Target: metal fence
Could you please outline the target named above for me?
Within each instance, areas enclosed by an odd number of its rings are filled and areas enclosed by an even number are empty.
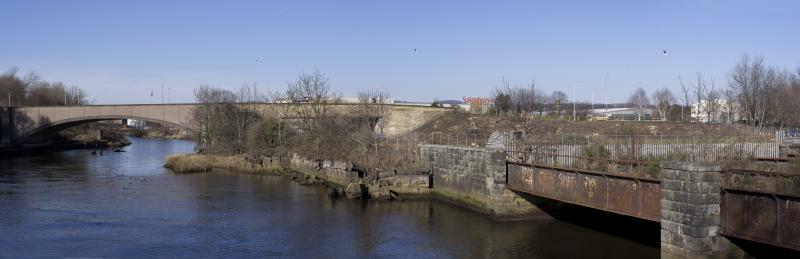
[[[551,134],[543,135],[527,134],[520,132],[497,131],[490,134],[478,133],[439,133],[439,132],[424,134],[415,133],[393,138],[403,141],[414,141],[418,143],[460,146],[466,146],[481,147],[492,146],[511,150],[515,146],[556,145],[665,145],[688,144],[700,145],[713,144],[768,143],[772,142],[777,143],[774,136],[718,136],[706,135],[702,136],[694,135],[590,135],[568,134]]]
[[[365,150],[365,154],[371,152],[393,152],[395,157],[402,161],[416,161],[418,153],[417,146],[421,144],[429,144],[471,147],[488,147],[502,149],[508,152],[510,160],[529,163],[539,162],[550,166],[571,167],[594,167],[610,172],[608,167],[602,163],[588,160],[606,159],[605,164],[612,164],[615,168],[625,165],[631,167],[623,171],[629,171],[648,161],[657,161],[665,159],[692,161],[715,161],[729,158],[780,157],[779,144],[768,138],[757,136],[701,136],[671,135],[609,135],[583,136],[566,134],[541,136],[499,131],[491,134],[467,133],[454,134],[450,133],[411,134],[389,138],[382,138],[373,146],[373,150]]]
[[[606,157],[610,159],[637,159],[663,157],[670,157],[683,158],[693,161],[714,161],[722,158],[737,157],[779,157],[779,144],[775,143],[749,143],[715,144],[711,144],[668,144],[612,145],[534,145],[521,150],[511,150],[514,151],[528,151],[563,156],[575,156],[590,155]],[[568,163],[572,160],[565,159],[564,163]]]

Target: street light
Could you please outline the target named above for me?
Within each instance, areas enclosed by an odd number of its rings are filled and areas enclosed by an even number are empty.
[[[577,81],[573,81],[572,85],[573,91],[573,113],[573,121],[574,121],[578,120],[576,119],[577,115],[576,106],[577,101],[576,88],[575,89],[576,84],[582,83],[583,82],[579,80]]]
[[[608,107],[608,93],[607,86],[608,72],[605,72],[604,79],[604,83],[605,101],[605,107],[607,113],[608,111],[607,112]]]

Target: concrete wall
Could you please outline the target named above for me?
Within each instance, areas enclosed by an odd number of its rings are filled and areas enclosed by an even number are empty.
[[[506,188],[506,174],[505,153],[501,150],[495,149],[473,148],[438,145],[420,145],[420,157],[423,164],[431,169],[433,193],[436,197],[463,204],[497,218],[515,218],[546,217],[546,214],[523,198]]]
[[[721,211],[720,207],[721,201],[720,189],[722,184],[722,175],[720,165],[709,163],[667,161],[661,163],[662,190],[661,195],[661,248],[662,258],[720,258],[743,257],[743,252],[720,234]]]

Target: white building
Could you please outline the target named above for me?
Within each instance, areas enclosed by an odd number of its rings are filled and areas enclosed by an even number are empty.
[[[654,110],[651,108],[642,108],[640,118],[638,109],[633,107],[628,107],[624,108],[619,108],[597,109],[591,109],[590,112],[594,120],[652,120],[654,115]]]
[[[716,99],[712,102],[708,100],[702,100],[698,103],[694,103],[691,108],[691,116],[693,120],[705,123],[731,123],[742,120],[740,109],[739,103],[730,101],[726,99]]]
[[[143,120],[129,119],[127,121],[127,126],[139,129],[144,129],[146,126],[146,121]]]
[[[342,103],[362,103],[360,97],[345,96],[343,97],[339,97],[339,101]],[[379,100],[376,98],[371,98],[371,100],[367,100],[371,103],[379,103],[390,104],[394,104],[394,98],[390,97],[384,97],[383,100]]]

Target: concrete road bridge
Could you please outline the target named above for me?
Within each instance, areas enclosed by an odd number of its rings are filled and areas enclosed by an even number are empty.
[[[0,125],[3,142],[22,143],[34,143],[44,141],[50,136],[64,129],[89,122],[112,120],[133,119],[159,123],[177,127],[190,131],[194,131],[193,119],[192,115],[198,104],[120,104],[118,105],[105,105],[26,107],[4,108],[4,114],[5,119]],[[390,136],[403,134],[411,131],[449,110],[450,109],[422,106],[398,105],[388,105],[388,116],[379,119],[384,121],[384,133]],[[239,104],[245,107],[257,107],[265,113],[276,112],[280,107],[290,104]],[[352,104],[334,104],[334,110],[342,114],[352,114],[358,109],[358,105]]]

